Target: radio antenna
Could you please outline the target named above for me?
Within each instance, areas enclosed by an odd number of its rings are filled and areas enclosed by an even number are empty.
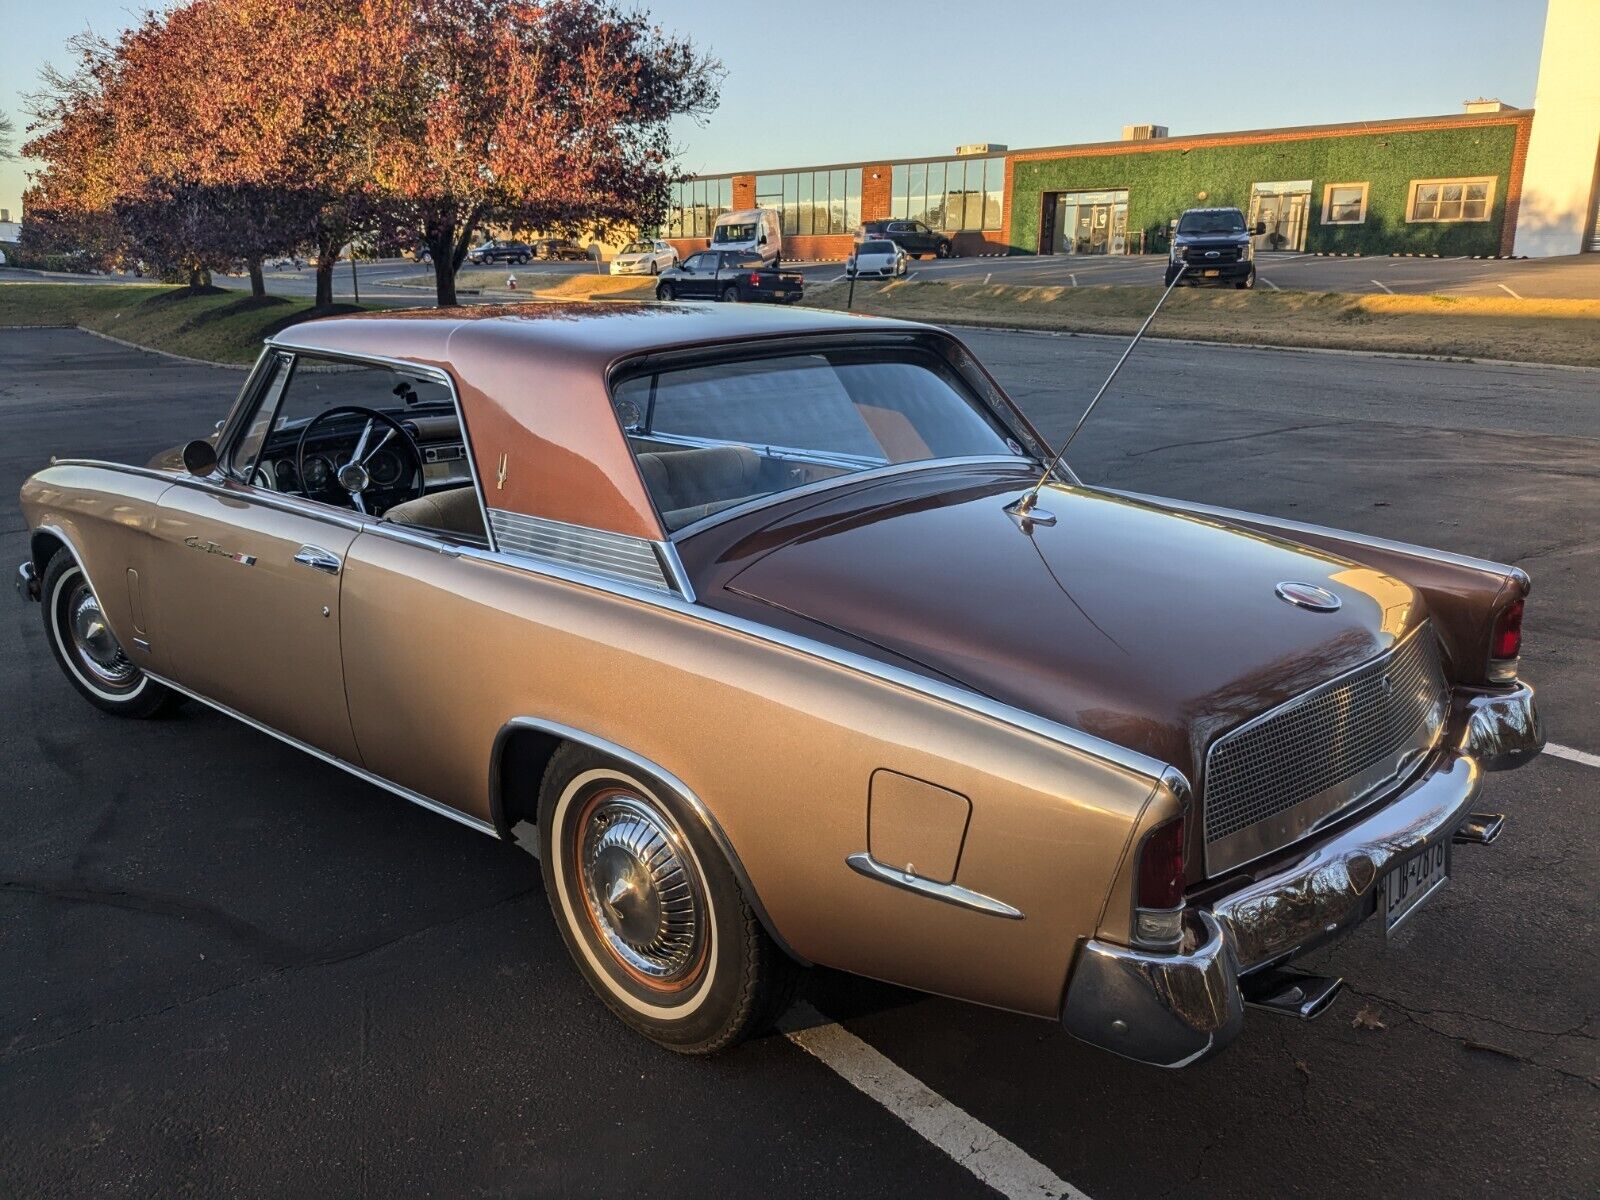
[[[1033,487],[1006,510],[1020,521],[1028,520],[1043,524],[1054,524],[1054,518],[1045,519],[1046,514],[1033,515],[1039,493],[1062,460],[1073,441],[1142,338],[1163,305],[1186,271],[1188,263],[1180,262],[1178,270],[1108,375],[1095,394],[1060,449],[1050,461]]]

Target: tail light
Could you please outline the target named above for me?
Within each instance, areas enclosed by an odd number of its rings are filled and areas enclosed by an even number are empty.
[[[1180,939],[1184,881],[1185,818],[1180,816],[1153,828],[1145,837],[1140,852],[1136,879],[1134,935],[1139,942],[1149,945],[1170,945]]]
[[[1522,624],[1525,602],[1519,598],[1503,609],[1497,618],[1493,629],[1487,675],[1490,682],[1507,682],[1515,680],[1517,676],[1522,636]]]
[[[760,287],[761,279],[759,272],[752,272],[749,277],[749,281],[752,287]]]

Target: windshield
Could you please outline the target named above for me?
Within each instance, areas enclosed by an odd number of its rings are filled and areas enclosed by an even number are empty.
[[[613,400],[637,456],[642,475],[668,530],[675,530],[729,507],[807,484],[888,465],[954,457],[1020,455],[956,373],[936,356],[907,347],[836,350],[685,367],[626,379],[614,387]]]
[[[652,252],[652,248],[648,243],[638,242],[633,242],[624,247],[622,253],[627,254],[647,254]]]
[[[1180,219],[1178,232],[1182,234],[1200,234],[1243,233],[1245,228],[1243,214],[1236,210],[1186,212]]]
[[[753,222],[742,224],[727,224],[719,225],[715,228],[712,239],[713,244],[741,243],[753,241],[756,236],[757,227]]]
[[[882,254],[893,255],[896,249],[895,244],[889,241],[869,241],[861,244],[858,251],[859,254]]]

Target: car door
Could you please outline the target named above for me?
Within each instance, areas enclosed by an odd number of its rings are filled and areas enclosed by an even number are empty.
[[[277,354],[246,414],[230,428],[219,470],[205,480],[181,481],[159,500],[144,600],[150,631],[172,680],[199,695],[346,762],[359,763],[346,706],[340,640],[340,602],[342,565],[363,524],[355,513],[290,495],[250,482],[255,459],[235,453],[252,442],[259,451],[277,411],[295,387],[292,357]]]
[[[697,298],[701,298],[713,295],[716,282],[717,265],[719,253],[707,251],[692,255],[684,264],[685,276],[678,288],[681,295]]]

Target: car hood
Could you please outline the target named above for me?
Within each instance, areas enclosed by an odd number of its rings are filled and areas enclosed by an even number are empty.
[[[1038,501],[1057,521],[1025,532],[1005,508],[1027,489],[1017,478],[969,473],[958,483],[915,475],[871,486],[783,517],[721,553],[723,563],[747,559],[723,584],[729,592],[864,640],[987,695],[1172,763],[1192,778],[1214,736],[1388,649],[1426,616],[1417,593],[1400,581],[1341,558],[1154,505],[1083,488],[1051,486]],[[1309,611],[1278,598],[1279,582],[1305,582],[1332,590],[1343,602],[1336,612]]]

